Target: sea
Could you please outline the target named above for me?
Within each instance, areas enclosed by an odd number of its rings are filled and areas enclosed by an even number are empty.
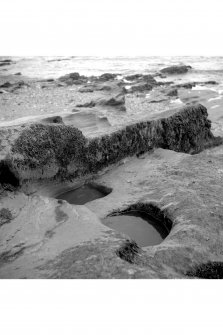
[[[201,103],[207,108],[210,120],[212,121],[212,128],[215,135],[223,136],[223,56],[210,57],[202,56],[147,56],[127,57],[119,56],[115,57],[75,56],[41,56],[29,57],[1,56],[0,60],[10,59],[13,61],[9,66],[0,66],[0,79],[4,79],[3,77],[12,75],[19,72],[25,77],[36,79],[47,79],[51,78],[55,79],[68,73],[77,72],[81,75],[90,76],[94,75],[97,76],[106,73],[114,73],[123,76],[136,73],[149,74],[154,74],[158,72],[163,68],[173,65],[189,65],[193,68],[185,74],[167,76],[161,79],[157,76],[157,80],[166,81],[172,81],[176,84],[192,82],[202,82],[203,84],[197,85],[191,90],[184,90],[188,92],[179,93],[178,98],[171,101],[172,106],[180,107],[184,103],[188,103],[192,102]],[[23,113],[18,114],[18,105],[17,111],[11,110],[7,113],[1,115],[1,121],[13,120],[27,115]],[[204,84],[208,80],[217,82],[213,84]],[[2,108],[6,108],[6,101],[3,102]]]
[[[192,71],[183,78],[187,81],[196,80],[215,80],[223,84],[223,57],[187,56],[149,56],[125,57],[119,56],[115,57],[75,56],[47,56],[25,57],[17,57],[5,56],[0,58],[0,60],[8,58],[16,62],[7,68],[7,74],[12,74],[20,71],[25,76],[35,78],[57,78],[65,74],[73,72],[78,72],[82,75],[90,76],[93,75],[100,75],[107,72],[114,73],[118,73],[121,75],[125,75],[137,73],[152,74],[167,66],[184,64],[192,66]],[[0,67],[0,75],[4,75],[4,69]]]

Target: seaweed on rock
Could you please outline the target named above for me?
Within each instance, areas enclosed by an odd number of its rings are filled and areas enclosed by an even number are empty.
[[[194,269],[186,273],[187,276],[192,277],[206,279],[223,279],[223,262],[207,262],[209,263],[205,263],[198,266]]]
[[[35,124],[23,129],[13,145],[9,157],[11,169],[22,180],[52,178],[58,177],[67,178],[82,176],[88,173],[96,172],[111,164],[115,163],[126,157],[149,151],[156,147],[160,147],[181,152],[190,153],[196,153],[209,146],[218,144],[210,129],[211,124],[207,117],[207,109],[201,105],[196,105],[185,107],[168,117],[147,121],[143,121],[129,125],[110,134],[87,140],[79,129],[61,124]]]
[[[75,159],[81,161],[83,156],[83,152],[87,141],[80,130],[73,127],[61,125],[50,125],[34,124],[22,132],[19,138],[16,140],[12,149],[12,154],[14,154],[16,163],[19,165],[28,165],[32,169],[38,168],[48,164],[49,162],[53,161],[57,162],[61,166],[67,166],[71,160]],[[21,160],[19,154],[23,156]]]
[[[126,261],[130,263],[134,263],[136,260],[139,253],[140,248],[139,247],[135,241],[131,240],[126,240],[124,244],[116,251],[117,256]]]

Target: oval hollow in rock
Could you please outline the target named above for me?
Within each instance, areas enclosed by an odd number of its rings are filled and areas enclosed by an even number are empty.
[[[160,244],[169,234],[170,230],[172,226],[171,221],[164,216],[160,210],[156,208],[156,211],[159,210],[159,215],[154,215],[155,213],[152,214],[151,211],[152,207],[149,204],[148,211],[137,209],[130,209],[108,217],[102,220],[103,224],[107,226],[112,229],[116,230],[127,235],[132,239],[141,247],[151,246]]]
[[[56,199],[65,200],[71,204],[82,205],[86,203],[106,196],[110,193],[111,193],[111,189],[108,188],[104,186],[98,185],[91,183],[82,186],[78,188],[69,190],[60,194],[56,196]]]

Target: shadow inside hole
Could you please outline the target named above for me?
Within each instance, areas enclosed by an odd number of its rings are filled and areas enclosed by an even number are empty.
[[[10,169],[8,165],[4,162],[0,162],[0,184],[2,184],[3,185],[5,189],[9,189],[12,187],[17,188],[15,187],[19,187],[19,180]]]
[[[172,227],[171,221],[165,217],[161,210],[151,205],[148,205],[148,211],[144,210],[136,209],[131,209],[131,206],[129,209],[122,212],[112,214],[112,216],[109,216],[102,220],[103,224],[107,226],[112,229],[116,230],[127,235],[132,239],[141,247],[151,246],[160,244],[169,234]],[[151,214],[151,209],[155,209],[155,213]],[[143,207],[147,205],[142,204]]]
[[[56,199],[65,200],[71,204],[82,205],[83,205],[88,202],[104,197],[111,193],[111,189],[104,186],[93,184],[95,183],[91,183],[81,186],[81,187],[64,192],[56,196]]]

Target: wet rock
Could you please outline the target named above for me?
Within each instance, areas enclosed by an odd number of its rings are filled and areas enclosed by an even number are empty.
[[[75,106],[78,107],[82,107],[80,108],[84,107],[89,108],[95,107],[96,103],[93,101],[89,101],[91,102],[87,102],[83,104],[79,104]]]
[[[161,69],[160,72],[166,74],[170,75],[175,74],[182,74],[186,73],[192,68],[191,66],[181,65],[174,65],[176,66],[172,66]]]
[[[98,79],[101,81],[105,81],[114,80],[117,76],[117,74],[107,73],[102,74],[101,77],[100,75]]]
[[[42,120],[43,122],[50,123],[58,123],[62,124],[64,123],[62,117],[60,116],[51,116],[53,117],[49,117]]]
[[[150,83],[150,84],[155,86],[157,83],[153,76],[151,75],[143,75],[142,78],[142,80],[148,83]]]
[[[173,89],[169,90],[166,94],[167,96],[174,97],[178,96],[178,92],[177,89]]]

